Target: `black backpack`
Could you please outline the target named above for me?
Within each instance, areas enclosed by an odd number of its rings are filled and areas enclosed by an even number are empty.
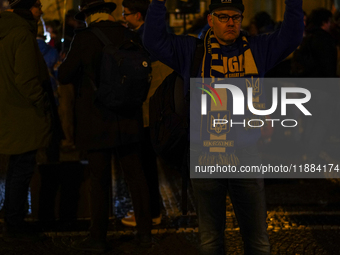
[[[169,165],[175,167],[182,167],[186,160],[186,152],[188,148],[188,129],[189,99],[189,92],[185,97],[184,92],[184,83],[182,77],[174,71],[174,72],[167,76],[150,99],[149,108],[150,118],[149,116],[151,142],[156,153],[159,156]],[[196,77],[203,58],[204,48],[201,40],[197,40],[197,45],[191,69],[191,77]]]
[[[146,98],[150,86],[151,76],[151,63],[149,55],[140,43],[135,39],[138,39],[138,34],[127,30],[125,32],[123,41],[120,45],[113,44],[99,28],[92,27],[90,31],[94,33],[102,42],[104,45],[102,52],[102,58],[99,84],[94,84],[94,88],[96,91],[96,101],[110,109],[121,113],[133,111],[141,107]]]

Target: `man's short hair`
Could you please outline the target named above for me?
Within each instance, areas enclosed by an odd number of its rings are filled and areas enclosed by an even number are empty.
[[[331,11],[328,10],[324,8],[319,8],[314,10],[313,10],[308,19],[310,24],[311,25],[315,27],[321,27],[323,24],[328,22],[331,17],[332,19],[332,15]]]
[[[122,5],[124,6],[122,7],[128,8],[131,12],[135,13],[140,12],[144,21],[147,12],[148,6],[149,8],[150,1],[148,0],[123,0]]]

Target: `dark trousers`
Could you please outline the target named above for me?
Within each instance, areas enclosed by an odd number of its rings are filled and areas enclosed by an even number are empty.
[[[4,207],[5,215],[5,221],[8,227],[19,227],[23,223],[26,212],[26,203],[27,201],[29,184],[33,175],[36,162],[35,158],[36,154],[36,150],[16,155],[11,155],[9,159],[8,169],[6,174],[5,195]]]
[[[157,158],[156,154],[153,149],[151,142],[150,133],[150,128],[144,128],[144,135],[145,139],[142,144],[143,148],[142,152],[143,162],[143,167],[147,183],[149,190],[150,204],[151,218],[155,218],[159,217],[160,213],[160,197],[159,184],[157,166]]]
[[[115,154],[121,165],[124,175],[124,177],[128,185],[130,192],[135,214],[137,226],[137,230],[139,234],[151,234],[151,221],[149,201],[149,192],[142,166],[141,149],[141,145],[138,143],[118,147],[114,149],[93,150],[88,152],[88,157],[90,173],[90,199],[91,221],[90,234],[92,238],[102,240],[106,238],[108,223],[109,202],[110,196],[109,190],[111,187],[111,165],[112,155]]]

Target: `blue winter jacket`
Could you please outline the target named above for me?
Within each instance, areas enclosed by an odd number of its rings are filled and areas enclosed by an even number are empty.
[[[185,81],[185,89],[188,90],[189,86],[191,64],[196,47],[196,38],[189,36],[179,36],[167,33],[166,27],[165,16],[166,12],[165,3],[157,0],[153,0],[149,7],[145,22],[144,34],[143,41],[146,48],[152,55],[182,75]],[[304,28],[302,4],[302,0],[286,0],[286,10],[283,23],[279,30],[277,30],[271,34],[264,34],[254,37],[247,38],[257,66],[260,78],[268,71],[294,51],[302,41]],[[238,46],[239,40],[233,44],[226,46],[221,46],[223,55],[229,57],[238,56],[240,47]]]
[[[190,71],[196,47],[197,39],[190,36],[179,36],[167,33],[166,29],[165,16],[166,12],[165,3],[157,0],[153,0],[149,7],[145,22],[143,41],[144,45],[148,52],[159,60],[175,70],[183,77],[185,84],[185,93],[188,92],[190,85]],[[302,4],[302,0],[286,0],[286,11],[284,16],[284,20],[279,30],[277,30],[270,34],[264,34],[253,37],[246,37],[257,67],[259,77],[264,77],[265,73],[271,69],[290,54],[298,47],[302,40],[304,28]],[[247,132],[242,128],[238,128],[233,138],[236,142],[236,147],[243,147],[255,144],[261,134],[259,129]],[[222,56],[230,58],[237,57],[242,54],[242,41],[240,37],[232,44],[225,46],[221,44]]]

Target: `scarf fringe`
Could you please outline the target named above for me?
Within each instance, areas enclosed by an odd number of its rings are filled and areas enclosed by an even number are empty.
[[[206,152],[204,153],[203,153],[198,157],[198,161],[199,165],[217,165],[215,164],[222,165],[227,165],[238,166],[240,162],[239,163],[239,159],[235,153],[229,153],[231,154],[225,153],[214,154]]]

